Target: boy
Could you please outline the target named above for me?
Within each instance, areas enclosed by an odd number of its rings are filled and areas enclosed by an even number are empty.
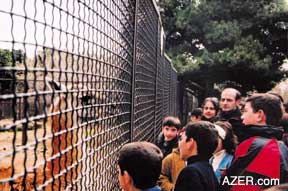
[[[190,121],[195,122],[200,121],[202,116],[203,110],[202,112],[202,108],[196,108],[192,110],[191,114]]]
[[[118,178],[121,188],[125,191],[161,191],[159,187],[156,186],[158,178],[160,174],[161,168],[161,164],[163,156],[160,149],[155,145],[151,143],[147,142],[135,142],[124,145],[120,151],[118,163]]]
[[[237,191],[244,190],[255,191],[261,190],[267,187],[273,186],[276,182],[271,180],[278,180],[278,184],[288,182],[288,148],[283,143],[279,141],[282,137],[282,129],[274,126],[278,124],[278,123],[282,116],[281,102],[279,98],[273,95],[265,93],[267,94],[254,94],[246,100],[244,110],[242,116],[244,127],[243,136],[246,140],[241,143],[236,150],[232,165],[227,170],[225,174],[222,178],[221,186],[223,186],[222,190],[230,190]],[[233,184],[231,184],[232,178],[233,180]],[[261,183],[265,180],[265,184]]]
[[[177,179],[175,187],[175,191],[219,191],[219,184],[215,175],[212,167],[209,163],[209,159],[210,159],[218,144],[218,135],[212,123],[204,121],[201,121],[193,123],[188,123],[181,133],[179,139],[180,158],[187,161],[187,165],[180,173]]]
[[[181,125],[179,118],[171,116],[167,116],[169,117],[165,117],[162,123],[162,131],[159,135],[157,141],[157,145],[161,150],[164,156],[164,157],[171,153],[173,149],[173,148],[177,148],[178,146],[177,134],[179,129],[180,129]]]

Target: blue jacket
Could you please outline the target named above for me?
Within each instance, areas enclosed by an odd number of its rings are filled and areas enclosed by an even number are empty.
[[[226,152],[225,152],[224,156],[220,162],[219,165],[215,171],[214,171],[217,179],[220,183],[221,176],[223,171],[224,172],[227,168],[229,168],[233,159],[233,155],[231,155]],[[209,162],[212,166],[213,161],[213,157],[212,157]]]
[[[160,187],[159,186],[155,186],[155,187],[144,190],[145,191],[161,191]]]

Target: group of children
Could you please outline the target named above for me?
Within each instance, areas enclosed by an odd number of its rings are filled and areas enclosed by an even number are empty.
[[[162,131],[158,138],[156,145],[145,142],[135,142],[124,145],[120,152],[118,164],[118,178],[122,189],[126,191],[203,191],[216,191],[220,190],[227,191],[238,191],[243,190],[250,191],[263,190],[274,185],[273,183],[259,185],[258,179],[279,179],[279,182],[274,184],[280,184],[288,182],[288,147],[280,140],[283,133],[280,127],[276,127],[282,116],[281,102],[276,96],[269,94],[255,94],[247,99],[241,115],[241,126],[237,126],[240,122],[235,123],[235,116],[239,115],[238,108],[231,109],[233,98],[227,96],[223,90],[220,102],[223,102],[220,107],[217,98],[209,98],[205,99],[202,105],[203,112],[201,117],[191,118],[192,121],[182,128],[179,118],[170,116],[163,119]],[[237,91],[227,89],[233,93],[235,104],[237,99]],[[239,179],[241,176],[251,178],[248,180]],[[241,137],[241,142],[237,142],[237,135]],[[221,120],[228,116],[228,120]],[[218,110],[222,111],[219,116]],[[233,132],[237,132],[236,136]]]

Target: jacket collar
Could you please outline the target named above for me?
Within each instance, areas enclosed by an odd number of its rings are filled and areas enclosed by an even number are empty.
[[[165,147],[168,146],[177,144],[178,142],[177,136],[173,139],[169,141],[165,141],[165,138],[163,133],[162,132],[158,138],[158,142],[164,145]]]
[[[187,165],[197,162],[202,161],[208,162],[209,160],[209,159],[202,157],[198,155],[196,155],[189,157],[187,160]]]
[[[218,116],[213,117],[209,119],[204,116],[201,116],[201,120],[206,121],[212,122],[212,123],[218,120],[217,117]]]
[[[237,108],[238,109],[227,111],[221,111],[219,117],[221,118],[219,119],[223,119],[228,120],[232,118],[235,119],[241,119],[241,111]]]
[[[282,127],[268,126],[270,125],[263,126],[251,125],[247,125],[249,126],[244,126],[243,132],[245,133],[245,138],[247,139],[254,136],[258,136],[266,138],[275,138],[279,140],[282,139],[283,132],[283,128]]]

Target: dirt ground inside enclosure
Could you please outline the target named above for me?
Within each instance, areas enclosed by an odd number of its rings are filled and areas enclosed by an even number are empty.
[[[25,182],[28,186],[26,186],[26,190],[34,190],[33,182],[36,181],[36,185],[41,185],[44,181],[44,176],[47,179],[51,178],[51,173],[48,168],[44,169],[45,160],[47,166],[47,158],[50,158],[52,154],[51,151],[52,146],[51,142],[51,138],[44,143],[41,139],[49,134],[48,129],[45,133],[42,122],[42,125],[35,130],[28,130],[27,132],[28,142],[25,147],[27,148],[26,150],[22,144],[22,131],[17,130],[15,134],[11,131],[0,132],[0,180],[7,178],[11,178],[12,172],[12,166],[14,166],[14,176],[20,175],[15,178],[13,189],[23,190],[24,189],[22,185],[24,171],[27,170],[27,176]],[[78,138],[96,136],[94,143],[89,141],[81,144],[78,148],[89,153],[92,146],[98,146],[105,144],[109,140],[115,139],[115,131],[105,130],[97,125],[93,128],[88,128],[88,132],[84,126],[83,131],[79,130]],[[106,158],[112,154],[110,152],[116,148],[110,143],[96,152]],[[11,188],[8,182],[4,183],[0,183],[0,191],[10,190]],[[94,153],[94,157],[86,159],[81,168],[87,170],[90,168],[84,167],[87,162],[88,161],[92,162],[93,158],[100,160],[96,153]],[[15,137],[15,148],[16,150],[13,164],[12,165],[13,151],[13,140]],[[38,166],[36,169],[36,178],[34,178],[34,166]],[[110,158],[109,161],[103,163],[102,165],[106,166],[110,164]],[[87,184],[87,180],[92,178],[83,178]],[[87,154],[81,153],[83,158]],[[51,189],[51,185],[45,188],[47,189]],[[80,180],[77,184],[83,185]],[[77,173],[75,168],[73,173],[77,174]],[[31,144],[36,142],[37,139],[38,144]],[[3,126],[3,120],[0,121]],[[6,121],[7,124],[10,121]],[[21,127],[17,127],[18,130]],[[99,179],[98,175],[96,178]]]
[[[45,171],[43,167],[45,155],[46,155],[46,158],[49,157],[49,152],[47,148],[45,153],[45,147],[43,142],[39,142],[36,147],[36,145],[31,143],[35,142],[35,131],[31,130],[27,131],[28,141],[27,145],[32,144],[25,149],[22,144],[22,132],[17,130],[15,135],[12,131],[0,132],[0,179],[11,178],[12,174],[12,165],[14,168],[14,176],[20,176],[15,179],[13,189],[17,190],[21,190],[21,183],[23,180],[23,174],[26,168],[27,176],[25,182],[27,184],[26,189],[28,190],[32,189],[32,184],[34,180],[34,171],[33,166],[40,166],[34,170],[36,171],[37,177],[35,177],[36,185],[38,181],[39,182],[43,182],[44,178],[44,173]],[[9,183],[0,183],[0,190],[11,190]],[[43,128],[39,128],[41,129],[37,129],[36,137],[39,138],[44,137],[44,132]],[[12,162],[14,148],[13,147],[13,140],[15,139],[15,155],[13,163]],[[48,141],[45,146],[48,147]]]
[[[24,148],[22,144],[22,131],[16,131],[16,135],[13,131],[8,131],[0,132],[0,172],[2,168],[7,168],[7,166],[11,166],[13,151],[13,141],[15,137],[15,147],[16,151],[20,150],[16,153],[14,161],[14,164],[17,164],[17,170],[15,167],[15,173],[22,172],[24,168],[24,157],[26,152],[26,166],[28,170],[29,168],[30,167],[35,166],[34,163],[37,156],[37,160],[36,165],[40,162],[44,160],[44,145],[43,141],[40,141],[36,144],[31,144],[37,140],[35,139],[40,139],[44,137],[45,133],[44,128],[39,128],[35,131],[36,130],[28,130],[27,133],[28,141],[27,145],[30,145],[24,152]],[[0,177],[1,179],[4,176],[1,172]],[[49,141],[46,142],[46,147],[48,147]],[[46,155],[48,154],[48,150],[46,150]],[[3,125],[3,120],[1,120],[1,121]],[[48,131],[47,133],[46,131],[46,137],[47,135]],[[8,120],[4,121],[7,122]]]

